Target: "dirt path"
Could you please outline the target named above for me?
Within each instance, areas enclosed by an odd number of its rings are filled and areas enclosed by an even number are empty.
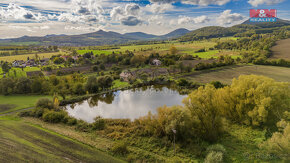
[[[14,111],[6,113],[0,113],[0,116],[4,116],[13,114],[19,112],[27,110],[30,110],[34,108],[35,107],[28,107],[30,108],[26,108]]]

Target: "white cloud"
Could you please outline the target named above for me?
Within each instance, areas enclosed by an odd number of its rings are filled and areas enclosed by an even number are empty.
[[[231,13],[231,10],[225,10],[225,11],[221,13],[221,15],[217,18],[217,22],[221,25],[228,25],[233,23],[238,22],[245,19],[246,18],[242,15],[237,13]]]
[[[196,17],[194,18],[186,16],[182,16],[178,19],[177,23],[181,25],[182,24],[186,24],[191,23],[200,24],[209,22],[209,18],[207,16],[203,15],[203,16]]]
[[[54,15],[50,15],[50,18],[60,20],[58,21],[75,23],[87,24],[106,23],[105,16],[104,17],[105,12],[103,8],[98,4],[99,0],[72,0],[71,3],[71,10],[68,12],[61,13],[59,16]]]
[[[12,3],[11,3],[6,7],[0,7],[0,20],[20,20],[38,21],[45,21],[48,19],[40,13],[36,13],[31,11],[16,4]]]
[[[172,4],[166,4],[155,3],[147,5],[146,5],[145,9],[149,11],[149,12],[156,13],[164,13],[164,12],[172,10],[174,7]]]
[[[120,23],[127,26],[134,26],[142,24],[144,22],[139,17],[141,10],[140,6],[136,4],[128,4],[124,7],[119,7],[121,6],[115,7],[113,8],[110,13],[110,17],[114,20],[122,22]]]
[[[231,1],[232,0],[150,0],[150,2],[155,3],[162,3],[160,4],[167,3],[173,3],[180,2],[184,4],[198,5],[201,6],[216,5],[220,5],[220,6],[225,4]]]
[[[248,3],[255,7],[256,7],[263,4],[271,5],[280,3],[284,1],[285,0],[249,0]]]

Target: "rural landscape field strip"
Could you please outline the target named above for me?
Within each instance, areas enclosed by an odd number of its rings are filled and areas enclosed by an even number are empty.
[[[269,77],[282,82],[290,82],[290,68],[272,66],[252,65],[243,65],[239,66],[228,66],[226,69],[225,67],[221,69],[212,70],[208,70],[200,72],[194,72],[190,74],[183,76],[193,81],[203,83],[207,83],[213,81],[221,81],[222,83],[229,84],[231,83],[233,78],[237,78],[241,75],[253,75],[251,74],[257,75],[261,75]]]
[[[276,59],[280,59],[280,58],[284,59],[288,59],[289,61],[290,57],[290,39],[287,39],[283,40],[277,41],[276,45],[273,47],[271,49],[273,53],[271,57],[271,58]]]
[[[1,155],[0,162],[17,162],[21,161],[44,162],[123,162],[121,161],[101,152],[94,148],[53,132],[49,131],[37,126],[31,124],[25,123],[21,120],[10,117],[0,117],[0,131],[1,129],[0,138],[1,142],[0,147],[0,153]]]

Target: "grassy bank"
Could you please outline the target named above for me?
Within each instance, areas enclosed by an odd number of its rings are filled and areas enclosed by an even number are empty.
[[[20,95],[6,96],[0,95],[0,114],[7,113],[23,109],[35,106],[36,102],[41,98],[53,98],[50,96],[38,95],[30,96]]]
[[[42,127],[55,132],[72,138],[90,145],[104,152],[110,153],[110,149],[117,143],[122,142],[127,142],[128,146],[129,154],[123,157],[128,161],[133,158],[142,161],[149,160],[153,160],[161,162],[202,162],[204,157],[201,151],[205,150],[210,144],[201,142],[193,146],[185,147],[177,142],[176,146],[177,152],[175,156],[172,144],[164,144],[164,140],[153,137],[143,137],[135,136],[132,134],[126,133],[127,136],[123,135],[125,128],[117,125],[113,128],[120,128],[120,131],[116,131],[110,135],[110,137],[105,136],[106,134],[101,131],[99,132],[83,132],[77,131],[72,127],[62,124],[50,124],[34,118],[24,118],[23,121],[39,125]],[[227,152],[225,162],[266,162],[279,161],[274,158],[264,157],[261,156],[269,156],[265,153],[257,146],[265,139],[265,131],[253,129],[250,127],[235,125],[228,126],[228,131],[218,143],[224,146]],[[254,157],[258,155],[262,157]]]
[[[106,154],[100,151],[93,147],[84,144],[80,142],[49,130],[43,128],[31,123],[24,123],[28,121],[21,120],[17,118],[9,117],[0,117],[0,128],[1,132],[0,137],[1,142],[0,147],[0,162],[123,162]]]

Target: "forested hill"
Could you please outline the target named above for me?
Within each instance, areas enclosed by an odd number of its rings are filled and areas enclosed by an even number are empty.
[[[20,43],[25,42],[32,42],[37,44],[46,45],[70,46],[90,46],[105,45],[120,44],[124,44],[134,42],[142,41],[163,40],[177,38],[186,34],[190,32],[189,30],[182,28],[181,28],[164,35],[157,35],[147,34],[142,32],[138,32],[122,34],[116,32],[99,30],[97,32],[78,35],[50,35],[42,37],[32,37],[26,36],[18,38],[12,39],[8,39],[0,40],[0,44]]]
[[[245,36],[257,33],[258,34],[267,33],[271,33],[278,29],[282,29],[280,28],[282,27],[288,30],[290,29],[290,21],[280,19],[279,18],[277,22],[261,23],[253,23],[248,20],[241,24],[230,27],[222,27],[216,26],[204,27],[193,31],[179,38],[179,40],[184,41],[188,41],[199,40],[204,39],[221,37],[232,36]]]

